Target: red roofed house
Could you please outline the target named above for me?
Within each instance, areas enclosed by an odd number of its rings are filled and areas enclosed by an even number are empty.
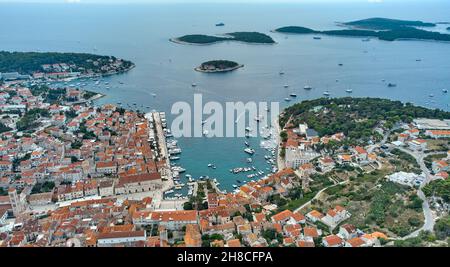
[[[334,235],[330,235],[323,238],[322,243],[325,247],[342,247],[344,244],[344,240],[339,237],[340,236]]]
[[[436,139],[441,138],[449,138],[450,136],[450,130],[427,130],[425,133],[425,135],[427,135],[431,137]]]

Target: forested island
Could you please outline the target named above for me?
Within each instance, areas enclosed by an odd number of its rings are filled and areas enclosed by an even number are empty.
[[[199,34],[185,35],[177,38],[169,39],[172,41],[177,43],[188,44],[211,44],[219,42],[230,41],[236,41],[248,43],[259,44],[272,44],[276,42],[269,36],[265,34],[257,32],[232,32],[234,33],[229,33],[219,36],[215,36]]]
[[[225,72],[231,71],[237,69],[241,67],[243,67],[243,65],[233,61],[223,60],[211,60],[213,61],[208,61],[203,63],[199,66],[195,68],[196,71],[208,73]]]
[[[323,98],[312,100],[307,100],[289,107],[280,115],[280,125],[285,125],[289,118],[294,126],[304,122],[318,132],[319,136],[331,135],[338,132],[342,132],[351,139],[363,139],[368,138],[373,135],[373,130],[380,121],[385,121],[383,127],[388,128],[392,128],[397,122],[412,122],[413,119],[418,118],[450,119],[450,112],[436,109],[428,109],[423,107],[415,106],[409,102],[405,104],[399,101],[394,101],[386,99],[374,98],[358,98],[347,97],[330,99],[328,98]]]
[[[343,23],[343,25],[349,26],[357,28],[375,30],[387,30],[402,27],[435,27],[436,25],[435,23],[431,23],[427,22],[417,21],[402,20],[383,18],[370,18],[366,19]]]
[[[0,73],[11,73],[16,72],[25,75],[44,76],[50,74],[63,76],[71,74],[74,75],[104,75],[117,73],[127,71],[135,65],[130,61],[119,59],[113,56],[105,56],[83,53],[69,53],[47,52],[16,52],[0,51]]]
[[[343,23],[339,25],[351,27],[353,29],[319,31],[304,27],[298,26],[292,26],[282,27],[275,30],[277,32],[283,33],[304,34],[318,34],[336,36],[365,37],[373,37],[381,39],[379,40],[392,41],[402,39],[434,40],[439,41],[450,41],[450,35],[437,32],[433,32],[415,28],[416,27],[434,27],[436,24],[417,21],[408,21],[379,18],[372,18],[369,19]]]

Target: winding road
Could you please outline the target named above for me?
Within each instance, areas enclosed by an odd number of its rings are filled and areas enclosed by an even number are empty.
[[[407,153],[415,158],[420,168],[425,175],[425,180],[420,186],[417,192],[418,197],[423,200],[422,208],[423,210],[425,220],[424,221],[424,225],[420,228],[406,236],[398,239],[405,239],[415,237],[417,237],[421,231],[432,231],[434,227],[435,221],[432,211],[429,206],[428,200],[421,189],[428,183],[433,180],[432,176],[429,170],[426,166],[423,159],[428,155],[433,153],[427,154],[422,153],[424,152],[414,152],[410,150],[406,149],[402,147],[395,147],[403,152]],[[388,146],[393,147],[392,144]]]

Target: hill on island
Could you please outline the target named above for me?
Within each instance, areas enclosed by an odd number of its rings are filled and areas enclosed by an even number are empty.
[[[194,69],[201,72],[223,72],[230,71],[234,70],[243,66],[243,65],[238,64],[237,62],[226,60],[212,60],[203,63],[198,67]]]
[[[420,21],[409,21],[377,18],[368,19],[343,23],[341,25],[350,27],[353,29],[319,31],[304,27],[298,26],[292,26],[282,27],[275,30],[277,32],[283,33],[304,34],[318,34],[334,36],[366,37],[373,37],[381,39],[379,40],[392,41],[402,39],[434,40],[439,41],[450,41],[450,35],[414,28],[417,27],[432,27],[437,26],[433,23],[429,23]]]
[[[238,41],[247,43],[264,44],[272,44],[276,42],[269,36],[265,34],[257,32],[231,32],[233,33],[228,33],[222,36],[215,36],[199,34],[186,35],[173,39],[173,41],[178,42],[194,44],[210,44],[225,41]]]
[[[113,56],[105,56],[83,53],[69,53],[47,52],[14,52],[0,51],[0,72],[18,72],[24,74],[31,74],[34,72],[46,72],[45,65],[64,64],[71,71],[75,71],[84,72],[89,70],[95,73],[100,73],[105,72],[105,67],[111,67],[120,68],[116,71],[126,70],[133,66],[133,63],[129,61],[118,59]]]

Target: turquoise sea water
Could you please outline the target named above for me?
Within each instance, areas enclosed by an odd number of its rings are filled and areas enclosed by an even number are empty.
[[[338,28],[334,22],[361,19],[375,16],[430,21],[450,21],[450,3],[424,3],[398,4],[286,4],[280,5],[232,4],[100,5],[44,5],[0,4],[0,49],[14,51],[44,51],[83,52],[112,55],[131,60],[136,63],[136,68],[126,74],[104,78],[110,83],[111,89],[95,87],[92,82],[86,88],[108,95],[99,103],[136,103],[141,110],[147,110],[145,106],[166,112],[170,122],[170,109],[176,101],[193,102],[193,93],[202,93],[204,102],[212,100],[220,102],[233,101],[278,101],[285,107],[284,99],[294,91],[299,97],[289,103],[320,97],[327,89],[333,97],[346,96],[346,89],[351,88],[354,96],[382,97],[406,101],[429,107],[449,110],[450,94],[442,94],[442,88],[450,89],[450,43],[407,41],[386,42],[373,39],[369,42],[362,42],[360,38],[348,38],[324,36],[321,40],[313,40],[312,36],[283,35],[269,32],[278,27],[292,25],[304,26],[322,30]],[[246,166],[247,155],[243,152],[245,138],[180,138],[179,144],[183,151],[179,163],[194,177],[208,175],[219,180],[222,188],[230,190],[236,179],[247,180],[241,175],[230,174],[229,169]],[[210,34],[224,33],[234,31],[260,31],[273,37],[278,44],[272,45],[251,45],[239,43],[223,43],[207,46],[178,45],[168,41],[169,38],[195,33]],[[227,59],[243,63],[245,67],[233,72],[220,75],[210,75],[196,72],[192,69],[202,62],[212,59]],[[253,166],[264,170],[267,166],[264,159],[265,151],[258,148],[259,139],[251,139],[252,146],[256,149]],[[397,83],[397,88],[387,88],[386,82]],[[309,91],[302,90],[307,83],[315,89]],[[224,22],[226,27],[214,27],[217,22]],[[208,168],[207,163],[215,163],[217,169]],[[194,90],[191,86],[192,82],[199,84]],[[286,73],[282,77],[278,74],[281,69]],[[287,89],[283,88],[284,83],[291,86]]]

